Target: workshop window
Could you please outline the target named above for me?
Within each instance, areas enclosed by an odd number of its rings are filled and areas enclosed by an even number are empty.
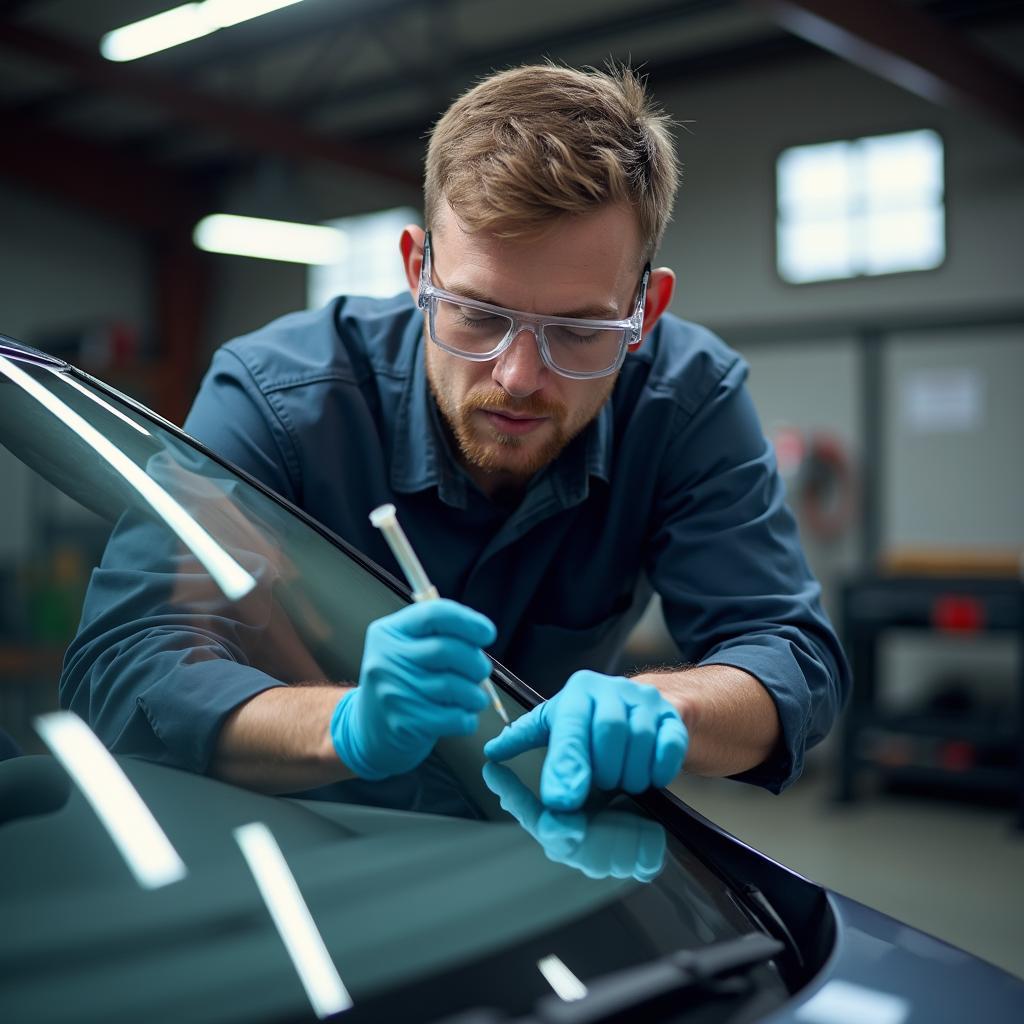
[[[399,239],[402,228],[409,223],[422,223],[421,213],[410,207],[399,207],[363,215],[347,217],[326,221],[327,225],[341,231],[345,237],[344,257],[339,263],[310,266],[307,282],[308,308],[319,309],[337,295],[356,295],[382,298],[392,296],[406,290],[407,285],[399,250]]]
[[[943,145],[941,137],[931,129],[790,148],[781,153],[777,162],[777,267],[783,281],[800,283],[937,268],[945,258],[945,231]]]

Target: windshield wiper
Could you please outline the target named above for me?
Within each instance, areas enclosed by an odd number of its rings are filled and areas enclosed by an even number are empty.
[[[541,997],[528,1017],[512,1018],[498,1012],[479,1009],[448,1018],[443,1024],[472,1021],[476,1024],[597,1024],[630,1017],[643,1006],[698,987],[706,983],[715,983],[765,963],[785,952],[784,943],[761,933],[751,933],[693,950],[683,950],[667,954],[648,963],[608,973],[586,983],[586,995],[577,1000],[565,1001],[553,995]]]

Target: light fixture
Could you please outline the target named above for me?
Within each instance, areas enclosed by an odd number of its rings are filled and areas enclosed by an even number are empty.
[[[122,62],[134,60],[190,41],[242,22],[300,2],[300,0],[205,0],[184,4],[114,30],[104,35],[100,43],[101,54],[108,60]]]
[[[150,437],[149,431],[69,376],[63,370],[52,368],[47,368],[65,384],[69,385],[90,400],[101,407],[108,413],[116,417],[133,429],[145,436]]]
[[[239,600],[255,588],[256,581],[170,494],[79,414],[35,379],[4,356],[0,356],[0,371],[73,431],[125,480],[176,535],[204,567],[225,596],[232,601]]]
[[[343,260],[347,250],[347,236],[340,230],[324,226],[225,214],[213,214],[202,219],[194,228],[193,237],[196,246],[204,251],[305,264],[333,264]]]
[[[352,1007],[352,999],[335,966],[293,875],[275,838],[264,823],[254,822],[234,830],[234,835],[316,1014],[321,1019],[339,1013]]]
[[[81,791],[114,842],[139,884],[146,889],[155,889],[184,878],[187,872],[185,865],[148,807],[116,761],[86,724],[75,713],[60,711],[35,717],[34,725],[38,733]]]
[[[578,978],[572,972],[557,955],[552,954],[543,958],[537,962],[537,967],[559,998],[566,1002],[579,1000],[585,997],[588,992],[586,985]]]

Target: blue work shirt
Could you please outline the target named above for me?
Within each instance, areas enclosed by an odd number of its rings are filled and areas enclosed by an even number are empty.
[[[406,295],[390,299],[338,298],[321,311],[292,314],[219,349],[184,427],[188,432],[295,503],[398,577],[401,571],[366,513],[390,500],[438,591],[488,614],[499,630],[492,653],[543,695],[551,696],[577,668],[610,671],[653,589],[660,594],[667,624],[685,664],[730,664],[757,676],[776,702],[785,742],[768,763],[743,777],[778,790],[800,774],[805,748],[825,736],[845,698],[850,678],[839,644],[820,606],[820,589],[807,567],[773,456],[744,383],[748,367],[711,332],[666,314],[637,351],[628,355],[611,397],[592,424],[532,480],[520,504],[511,510],[486,498],[455,460],[425,379],[423,317]]]
[[[401,571],[367,513],[390,501],[439,592],[484,612],[497,626],[498,640],[489,651],[544,696],[553,695],[576,669],[613,670],[627,635],[656,590],[683,663],[735,665],[758,678],[776,703],[782,729],[781,743],[766,763],[739,777],[778,791],[800,774],[805,748],[824,737],[849,691],[849,673],[839,645],[820,605],[820,590],[804,560],[773,457],[744,384],[747,368],[742,359],[706,330],[667,314],[626,361],[607,404],[555,461],[533,477],[521,501],[511,509],[484,496],[455,459],[426,380],[422,315],[406,295],[387,300],[340,297],[318,312],[293,313],[218,350],[185,424],[187,432],[300,507],[396,576]],[[61,699],[82,709],[109,747],[196,770],[208,770],[220,727],[232,710],[276,680],[243,664],[217,666],[178,648],[171,634],[159,629],[133,659],[120,608],[131,608],[121,567],[145,560],[144,552],[131,553],[132,530],[124,527],[89,589],[80,634],[66,656]],[[114,670],[113,639],[125,645],[131,673]]]

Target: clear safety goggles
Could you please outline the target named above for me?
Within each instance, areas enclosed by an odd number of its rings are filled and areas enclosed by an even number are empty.
[[[612,374],[622,366],[628,348],[641,340],[647,286],[650,273],[650,264],[645,265],[634,311],[627,320],[582,319],[530,314],[463,297],[436,287],[432,284],[431,240],[427,231],[418,292],[418,307],[425,313],[430,339],[446,352],[474,361],[490,361],[501,355],[524,329],[533,334],[544,364],[557,374],[574,379],[592,379]]]

